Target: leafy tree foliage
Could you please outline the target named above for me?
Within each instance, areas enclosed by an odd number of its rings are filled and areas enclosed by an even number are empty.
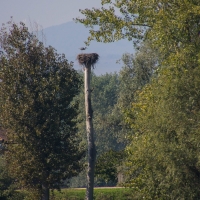
[[[153,80],[134,96],[132,107],[127,114],[127,121],[133,130],[134,134],[130,135],[131,143],[128,148],[129,156],[129,183],[138,193],[139,199],[199,199],[199,148],[199,86],[199,44],[200,40],[199,27],[200,14],[199,9],[200,3],[198,0],[172,1],[160,0],[162,1],[148,0],[141,1],[133,0],[118,0],[114,1],[106,0],[102,0],[102,5],[110,4],[111,8],[107,9],[104,7],[100,9],[84,10],[81,11],[87,18],[76,20],[92,28],[90,34],[89,41],[95,39],[98,41],[109,42],[124,38],[149,40],[154,48],[156,48],[161,58],[157,72],[157,76]],[[121,16],[117,16],[114,11],[119,9]],[[96,30],[96,25],[100,26]]]
[[[121,130],[122,130],[119,118],[120,116],[115,115],[115,107],[117,102],[118,96],[119,84],[119,80],[118,76],[115,72],[114,74],[108,74],[102,75],[98,77],[97,76],[93,76],[92,81],[92,85],[94,88],[92,96],[93,94],[94,116],[94,124],[96,135],[96,139],[97,151],[99,155],[111,149],[116,150],[120,150],[124,148],[124,145],[125,141],[123,138]]]
[[[142,43],[140,47],[136,52],[135,55],[126,53],[122,56],[121,61],[123,62],[123,66],[119,73],[119,82],[120,82],[118,95],[118,99],[117,106],[121,109],[121,113],[122,112],[129,109],[131,105],[135,98],[137,92],[143,88],[146,84],[150,82],[151,78],[156,75],[156,71],[160,62],[161,62],[161,57],[158,53],[156,49],[154,49],[149,41],[145,41],[147,42]]]
[[[112,74],[107,74],[98,76],[93,73],[91,81],[92,93],[92,105],[94,113],[94,122],[95,134],[97,150],[98,155],[102,154],[102,153],[111,149],[116,150],[120,150],[124,148],[125,141],[121,133],[122,127],[120,123],[119,115],[116,115],[116,109],[115,107],[117,103],[118,98],[119,84],[119,78],[116,73]],[[83,120],[85,119],[84,104],[82,103],[80,107],[79,119],[81,123],[79,123],[79,130],[82,137],[85,137],[85,124]],[[83,91],[78,98],[80,102],[84,102],[84,96]]]
[[[9,142],[7,146],[8,150],[7,157],[10,169],[20,182],[23,187],[36,189],[48,193],[48,188],[55,188],[59,189],[65,179],[76,175],[82,168],[80,160],[84,155],[84,151],[79,145],[80,138],[77,137],[76,119],[78,107],[78,103],[72,100],[79,92],[81,81],[78,74],[67,61],[64,55],[60,55],[51,47],[44,47],[42,42],[39,42],[35,36],[29,32],[23,23],[17,24],[9,22],[8,27],[3,26],[0,33],[1,54],[0,57],[0,83],[1,103],[0,108],[1,124],[7,131]]]
[[[130,109],[131,103],[134,99],[135,94],[137,90],[141,89],[144,85],[150,81],[151,77],[156,70],[158,61],[158,56],[155,51],[151,47],[150,42],[146,42],[137,52],[135,56],[128,54],[123,55],[122,60],[124,66],[119,74],[108,74],[96,76],[93,72],[91,84],[93,89],[92,94],[92,102],[94,113],[94,123],[96,138],[97,154],[101,157],[97,157],[97,170],[99,174],[96,176],[97,184],[112,184],[116,183],[117,177],[117,167],[124,158],[124,154],[120,159],[117,153],[122,151],[126,146],[128,142],[127,138],[128,132],[132,132],[125,122],[123,113]],[[79,120],[83,122],[79,124],[79,129],[83,138],[85,136],[85,127],[84,118],[85,120],[84,104],[82,104],[80,108]],[[113,162],[111,171],[109,165],[103,165],[98,159],[104,159],[106,160],[111,163]],[[82,92],[79,97],[79,101],[83,102],[84,97]],[[113,179],[113,169],[115,172],[115,180]],[[106,176],[107,181],[103,180]],[[118,165],[117,164],[116,157],[118,160]],[[109,161],[106,158],[109,157]]]
[[[148,33],[154,44],[162,54],[162,60],[160,68],[157,72],[158,76],[138,94],[136,101],[132,104],[132,108],[128,115],[128,121],[136,134],[131,136],[132,141],[128,149],[129,153],[129,185],[139,192],[140,198],[153,199],[199,199],[199,155],[198,150],[199,142],[199,127],[198,123],[199,113],[198,95],[199,79],[198,81],[199,73],[199,39],[197,26],[199,17],[195,11],[199,2],[184,1],[186,2],[177,1],[175,6],[170,7],[174,3],[161,2],[160,7],[160,14],[163,18],[157,18],[160,23],[155,30],[152,30]],[[163,32],[164,24],[166,25],[165,29],[165,33]]]
[[[118,74],[114,73],[102,75],[98,76],[92,73],[91,85],[92,89],[92,105],[94,113],[94,121],[95,137],[96,141],[95,142],[97,150],[97,163],[100,155],[100,157],[109,154],[110,156],[110,162],[116,160],[114,153],[110,154],[108,152],[116,152],[116,155],[118,155],[118,152],[124,149],[127,143],[124,132],[126,131],[126,127],[124,125],[121,120],[122,116],[118,107],[117,106],[119,87],[120,83]],[[80,123],[78,124],[79,134],[84,138],[86,144],[85,122],[84,124],[85,115],[84,108],[84,103],[81,103],[80,108],[80,112],[78,118]],[[71,184],[76,187],[83,187],[85,183],[83,185],[83,180],[86,177],[81,174],[79,177],[72,179]],[[106,181],[99,177],[101,176],[96,176],[96,184],[102,184],[106,185]],[[84,102],[84,95],[82,91],[78,97],[80,102]],[[108,167],[105,165],[101,165],[98,170],[98,172],[101,166],[103,170]],[[106,176],[113,176],[110,174],[104,174]],[[114,164],[115,170],[117,165]],[[109,171],[105,170],[106,173]],[[114,178],[117,179],[117,176]]]
[[[9,172],[5,157],[6,156],[1,155],[0,158],[0,199],[3,200],[20,200],[24,199],[24,194],[20,193],[21,192],[16,191],[18,185],[17,184],[17,183],[12,175],[9,174]]]
[[[102,8],[98,9],[96,8],[81,10],[79,11],[87,17],[84,19],[77,18],[76,21],[82,23],[86,26],[91,28],[88,41],[95,40],[102,42],[113,42],[120,39],[126,38],[130,40],[135,39],[149,38],[151,40],[161,48],[165,53],[175,51],[180,45],[184,45],[186,41],[194,41],[198,38],[199,8],[200,3],[198,0],[172,1],[160,0],[162,1],[148,0],[141,1],[135,0],[101,0]],[[121,15],[117,16],[116,11],[119,11]]]
[[[5,160],[1,154],[0,159],[0,199],[5,199],[10,196],[12,195],[13,191],[11,186],[13,181],[11,177],[8,174],[8,172],[5,165]]]
[[[124,149],[128,143],[126,136],[128,131],[127,127],[124,122],[123,118],[122,113],[118,105],[120,89],[121,82],[118,74],[114,73],[115,74],[107,74],[99,76],[93,76],[92,80],[92,84],[94,88],[93,93],[94,119],[94,124],[96,135],[97,155],[96,167],[95,172],[97,185],[116,185],[117,183],[118,168],[124,159],[125,157]]]
[[[199,199],[200,195],[199,184],[199,176],[200,172],[199,163],[199,102],[199,76],[200,70],[199,66],[189,70],[173,66],[167,69],[163,69],[158,78],[153,80],[151,84],[147,85],[139,95],[137,101],[133,105],[129,115],[128,121],[134,130],[135,135],[132,135],[132,141],[128,148],[129,154],[129,184],[139,192],[141,198],[144,197],[148,199]]]
[[[104,185],[109,186],[114,186],[117,184],[118,180],[117,175],[118,177],[118,167],[122,164],[122,160],[123,162],[125,156],[125,152],[123,151],[115,151],[112,150],[105,152],[99,156],[98,161],[97,159],[95,173],[97,180],[97,184],[100,186]]]

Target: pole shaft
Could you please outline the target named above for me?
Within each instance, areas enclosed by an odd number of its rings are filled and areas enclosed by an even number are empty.
[[[90,82],[91,70],[91,66],[87,66],[86,68],[85,66],[85,82],[84,80],[85,87],[85,102],[86,120],[86,129],[87,133],[88,149],[88,163],[87,180],[87,184],[86,199],[89,200],[93,200],[94,179],[94,173],[96,154],[96,150],[94,140],[94,132],[92,119],[93,117],[93,112],[91,102],[91,95]]]

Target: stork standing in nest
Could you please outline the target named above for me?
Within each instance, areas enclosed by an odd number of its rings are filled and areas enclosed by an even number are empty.
[[[85,97],[85,101],[86,121],[86,129],[87,133],[88,149],[88,162],[87,181],[87,185],[86,200],[93,200],[94,178],[94,172],[96,156],[96,149],[94,141],[94,132],[92,119],[93,117],[93,112],[91,104],[91,88],[90,84],[91,68],[92,66],[94,69],[94,66],[97,62],[100,56],[96,53],[92,53],[90,54],[79,54],[77,57],[78,63],[84,67],[84,83]]]

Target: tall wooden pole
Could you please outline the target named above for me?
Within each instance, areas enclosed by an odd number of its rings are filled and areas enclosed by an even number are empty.
[[[91,65],[87,65],[84,70],[85,78],[84,82],[85,90],[85,102],[86,120],[86,129],[87,133],[88,149],[88,164],[87,179],[87,183],[86,200],[93,200],[94,181],[94,173],[96,154],[96,150],[94,140],[94,132],[92,119],[93,117],[93,112],[91,104],[91,90],[90,85],[91,69]]]
[[[84,75],[85,101],[86,121],[87,140],[88,142],[88,162],[87,179],[87,183],[86,200],[93,200],[94,180],[94,173],[96,154],[96,150],[94,140],[94,132],[92,118],[93,120],[93,112],[91,104],[91,92],[90,83],[91,71],[91,67],[94,67],[100,56],[96,53],[91,53],[89,54],[79,54],[77,57],[77,61],[78,59],[80,66],[81,64],[84,68]]]
[[[50,196],[49,195],[49,187],[48,189],[47,185],[43,184],[42,187],[42,196],[41,200],[49,200]]]

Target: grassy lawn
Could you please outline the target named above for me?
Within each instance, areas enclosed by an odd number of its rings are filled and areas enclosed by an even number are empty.
[[[129,200],[133,199],[131,191],[131,189],[121,188],[95,188],[94,191],[94,200]],[[55,200],[84,200],[85,198],[86,189],[64,189],[60,192],[55,191]]]

